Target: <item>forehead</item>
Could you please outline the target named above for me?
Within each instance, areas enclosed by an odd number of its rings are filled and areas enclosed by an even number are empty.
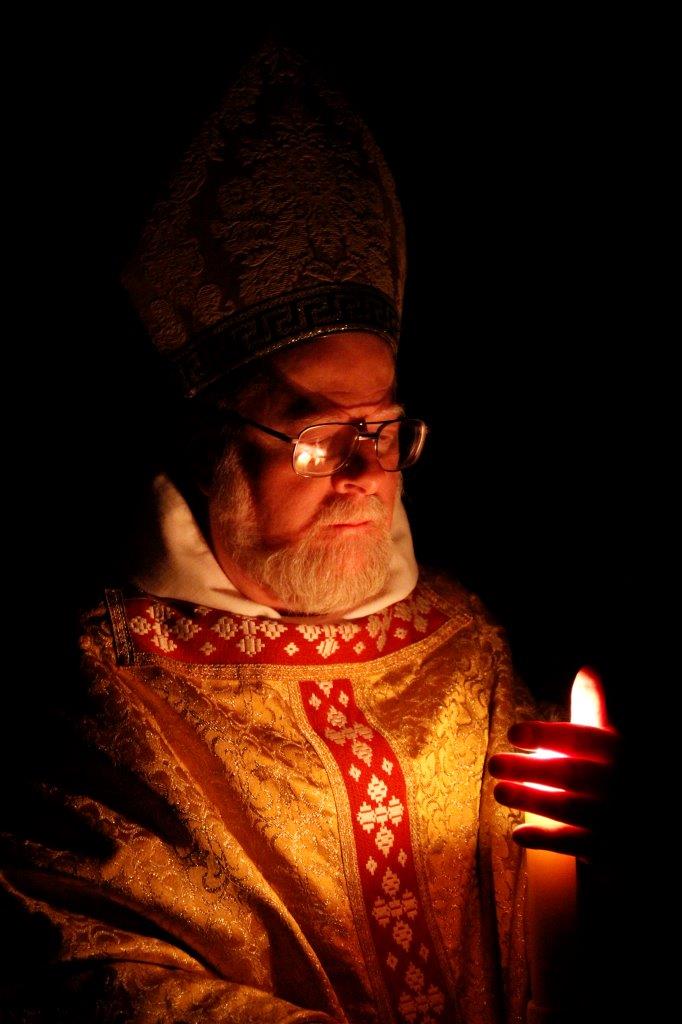
[[[328,336],[295,346],[279,354],[273,361],[275,379],[272,398],[279,405],[292,402],[301,406],[307,405],[311,408],[339,408],[348,409],[392,404],[395,399],[395,365],[392,353],[387,343],[378,335],[359,332],[345,332]]]

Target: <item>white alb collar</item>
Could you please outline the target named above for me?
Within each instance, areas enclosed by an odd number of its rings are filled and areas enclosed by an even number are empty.
[[[147,593],[244,615],[282,618],[282,614],[275,609],[254,602],[237,590],[218,564],[185,498],[166,474],[161,473],[152,481],[155,509],[154,527],[159,557],[132,577],[134,583]],[[343,619],[354,619],[373,614],[408,596],[416,585],[418,574],[408,519],[399,494],[396,499],[391,531],[392,554],[388,581],[381,593],[373,599],[343,615]]]

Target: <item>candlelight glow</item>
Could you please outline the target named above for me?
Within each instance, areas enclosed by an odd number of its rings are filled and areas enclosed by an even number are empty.
[[[571,692],[571,712],[570,721],[575,724],[585,725],[600,728],[608,728],[605,706],[596,687],[594,678],[589,670],[581,669],[576,675]]]
[[[296,468],[300,470],[305,470],[308,465],[313,462],[315,466],[319,465],[326,457],[326,450],[319,446],[302,446],[296,455]]]
[[[595,686],[593,675],[586,669],[580,669],[576,675],[572,686],[570,701],[570,720],[572,724],[584,725],[603,728],[607,727],[603,703]],[[544,748],[538,748],[528,756],[543,759],[568,757],[565,753]],[[552,792],[565,792],[561,788],[533,782],[522,782],[524,786],[538,790]],[[550,819],[532,815],[534,825],[540,822],[545,825]]]
[[[564,753],[543,748],[538,748],[528,756],[541,759],[558,758],[564,758],[568,756]],[[528,782],[523,782],[522,785],[537,790],[552,792],[565,792],[561,788],[538,783]]]
[[[526,1024],[548,1024],[552,1022],[566,1020],[565,1009],[570,1003],[576,980],[575,971],[576,899],[577,884],[575,857],[542,849],[528,849],[526,855],[528,878],[528,911],[527,926],[532,998],[527,1007]],[[576,676],[571,692],[571,723],[587,724],[591,721],[593,684],[591,677],[581,669]],[[526,811],[525,823],[552,832],[566,827],[557,821]],[[561,752],[537,747],[529,756],[542,759],[569,756]],[[523,782],[526,786],[544,791],[565,792],[559,787]]]

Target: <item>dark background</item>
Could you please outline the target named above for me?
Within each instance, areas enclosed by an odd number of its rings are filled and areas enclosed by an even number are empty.
[[[69,655],[76,608],[98,600],[103,585],[115,580],[155,439],[165,431],[157,381],[118,278],[152,204],[204,118],[212,112],[240,64],[268,28],[317,61],[367,122],[393,171],[408,227],[408,276],[400,363],[403,401],[432,426],[425,455],[406,483],[418,557],[450,570],[480,596],[507,630],[518,669],[538,696],[563,702],[579,665],[589,663],[603,675],[612,720],[625,736],[627,755],[620,809],[622,858],[610,871],[588,940],[592,960],[609,957],[608,998],[628,1006],[648,989],[639,926],[645,886],[635,839],[647,775],[638,752],[643,700],[652,687],[651,650],[658,611],[654,568],[668,557],[658,444],[664,425],[668,332],[660,322],[659,297],[669,275],[659,249],[666,139],[658,102],[667,89],[665,62],[657,59],[658,31],[635,22],[483,12],[475,23],[460,16],[446,26],[427,12],[404,21],[347,8],[306,18],[255,13],[239,22],[200,10],[148,24],[119,8],[96,25],[60,19],[58,40],[32,80],[28,134],[37,156],[26,168],[35,227],[28,238],[29,293],[23,312],[45,367],[46,454],[40,466],[39,576],[56,580],[55,642]]]

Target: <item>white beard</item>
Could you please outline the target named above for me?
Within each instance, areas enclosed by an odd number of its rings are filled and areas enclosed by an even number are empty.
[[[392,549],[390,527],[386,520],[386,509],[378,497],[371,495],[361,501],[340,496],[323,508],[300,540],[274,548],[261,540],[252,494],[235,448],[229,448],[216,472],[215,499],[218,510],[217,523],[224,549],[237,565],[255,581],[275,594],[288,611],[309,614],[341,613],[366,602],[381,591],[388,579]],[[371,522],[356,535],[330,536],[328,526],[358,519],[360,515]]]

